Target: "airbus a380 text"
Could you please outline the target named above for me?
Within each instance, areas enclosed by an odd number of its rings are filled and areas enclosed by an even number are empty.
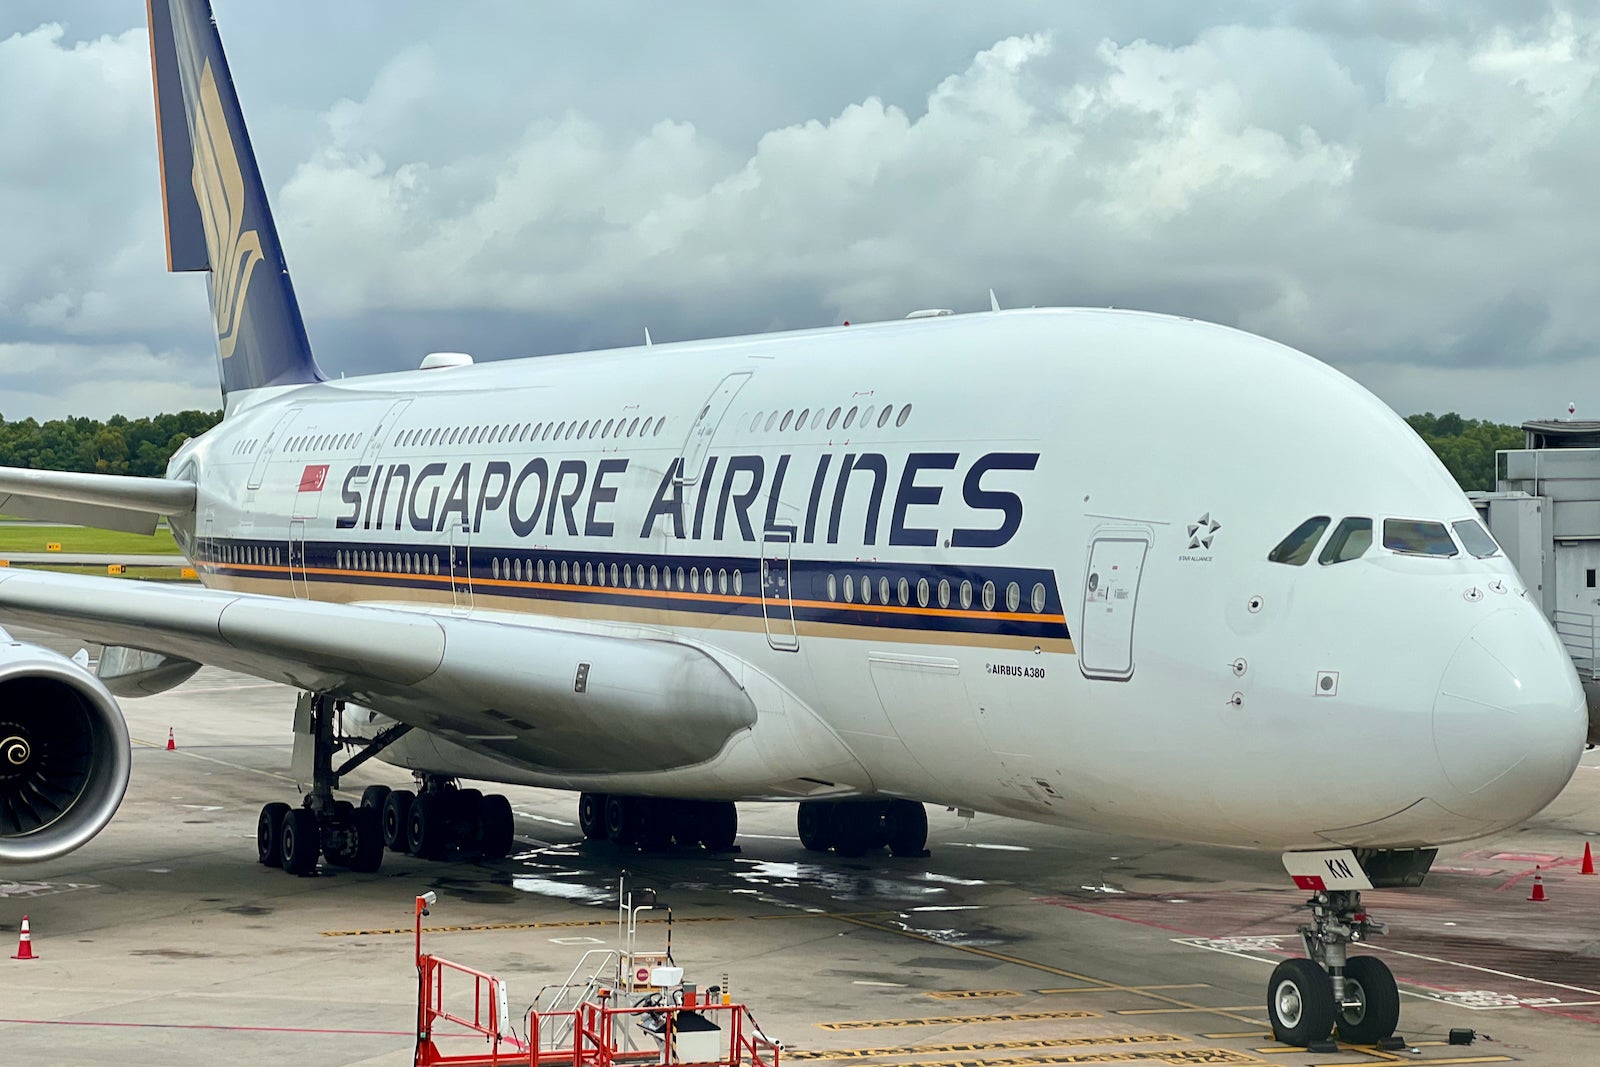
[[[386,846],[432,857],[459,847],[504,855],[513,829],[506,800],[459,786],[461,778],[579,790],[584,833],[634,844],[732,845],[738,799],[795,799],[808,849],[921,851],[925,801],[1045,822],[1276,851],[1315,898],[1305,960],[1285,961],[1268,992],[1274,1028],[1285,1041],[1388,1036],[1399,1014],[1387,968],[1344,948],[1377,929],[1359,903],[1364,887],[1421,883],[1436,846],[1512,826],[1547,805],[1574,772],[1588,728],[1583,693],[1560,643],[1448,474],[1404,423],[1365,390],[1314,359],[1251,334],[1186,319],[1088,308],[990,312],[484,364],[435,355],[424,370],[327,381],[312,358],[215,27],[202,0],[154,0],[150,11],[170,267],[208,272],[226,411],[222,424],[177,451],[165,480],[0,470],[0,509],[17,514],[140,530],[166,516],[205,588],[167,588],[22,571],[0,573],[4,616],[106,643],[98,673],[17,642],[0,651],[0,861],[48,859],[85,843],[112,817],[128,780],[128,742],[115,697],[170,688],[207,662],[299,687],[295,760],[312,787],[299,809],[272,803],[261,812],[257,858],[302,872],[322,860],[375,870]],[[417,791],[371,792],[359,808],[334,797],[340,774],[372,755],[417,772]]]

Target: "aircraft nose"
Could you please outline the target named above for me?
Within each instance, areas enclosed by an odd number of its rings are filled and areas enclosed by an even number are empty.
[[[1433,799],[1460,815],[1509,826],[1540,811],[1567,785],[1582,755],[1588,723],[1585,698],[1571,660],[1537,609],[1525,603],[1501,610],[1478,624],[1458,646],[1443,676],[1433,711],[1435,750],[1454,794]]]

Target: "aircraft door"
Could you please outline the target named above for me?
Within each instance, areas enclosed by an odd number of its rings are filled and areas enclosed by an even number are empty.
[[[735,396],[751,377],[750,372],[736,372],[724,378],[703,405],[689,433],[681,452],[681,472],[677,480],[682,485],[691,485],[697,482],[703,470],[706,457],[717,428]]]
[[[247,488],[251,490],[259,489],[262,483],[265,471],[274,453],[288,434],[301,409],[295,406],[281,415],[260,445],[247,482]]]
[[[375,427],[368,434],[358,466],[366,466],[369,472],[365,477],[353,478],[351,484],[355,486],[361,486],[370,478],[385,441],[392,435],[393,429],[400,417],[413,401],[409,399],[396,401],[390,405]]]
[[[785,529],[764,531],[760,571],[763,611],[769,646],[776,650],[798,651],[798,637],[793,609],[791,556],[794,531]]]
[[[452,612],[456,614],[465,614],[471,611],[473,604],[473,596],[471,576],[471,526],[464,523],[450,526],[449,567],[453,598]]]
[[[295,599],[307,599],[309,595],[306,567],[305,522],[301,520],[293,520],[290,525],[288,548],[288,565],[291,588]]]
[[[1078,657],[1081,671],[1087,678],[1124,681],[1131,678],[1135,670],[1134,647],[1136,608],[1143,567],[1150,543],[1148,533],[1136,530],[1105,530],[1097,533],[1091,545],[1084,582],[1082,623],[1077,642]]]

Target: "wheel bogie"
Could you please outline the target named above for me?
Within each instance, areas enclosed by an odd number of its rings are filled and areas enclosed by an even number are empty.
[[[605,814],[607,799],[606,794],[585,792],[580,794],[579,803],[579,824],[584,837],[589,840],[601,840],[607,837]]]
[[[506,857],[513,847],[515,830],[514,816],[509,800],[501,794],[485,796],[478,807],[478,840],[479,850],[485,858],[497,859]]]
[[[927,819],[923,805],[914,801],[897,799],[886,801],[802,801],[798,807],[796,821],[801,844],[807,851],[822,852],[831,849],[840,856],[857,857],[886,846],[898,857],[926,855]]]

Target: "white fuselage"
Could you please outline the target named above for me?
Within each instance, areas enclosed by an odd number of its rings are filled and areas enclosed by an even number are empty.
[[[1527,818],[1563,788],[1583,747],[1585,702],[1570,663],[1503,556],[1414,557],[1381,547],[1339,565],[1269,563],[1268,552],[1310,516],[1464,520],[1473,510],[1444,469],[1396,416],[1357,385],[1309,357],[1245,333],[1187,320],[1116,311],[1041,310],[950,317],[393,374],[246,394],[217,429],[177,453],[171,471],[201,484],[195,527],[178,533],[207,586],[320,600],[383,604],[695,641],[739,668],[764,717],[748,750],[702,766],[634,776],[541,767],[536,743],[419,737],[386,755],[416,769],[540,785],[687,796],[770,797],[879,792],[1042,821],[1262,848],[1427,845],[1476,836]]]

